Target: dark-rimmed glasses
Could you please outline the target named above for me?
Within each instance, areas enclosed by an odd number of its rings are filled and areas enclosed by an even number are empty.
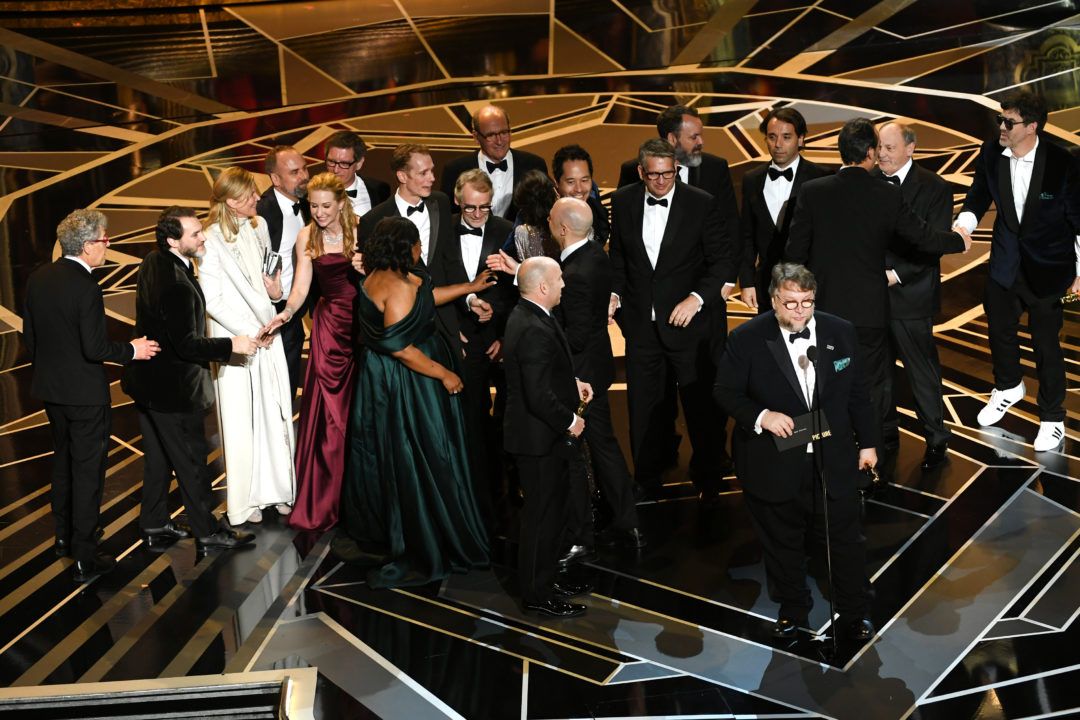
[[[670,169],[672,170],[645,172],[643,173],[645,178],[654,181],[661,178],[668,180],[674,177],[677,173],[677,169]]]
[[[789,311],[793,311],[801,307],[803,309],[810,309],[814,307],[815,303],[815,299],[805,299],[801,301],[795,300],[790,300],[786,301],[780,300],[780,304]]]
[[[463,205],[462,208],[463,212],[471,214],[479,212],[481,214],[487,214],[491,212],[492,208],[492,204],[484,204],[482,205]]]
[[[104,243],[107,247],[110,243],[110,239],[106,232],[101,239],[91,240],[86,243]]]
[[[1005,117],[998,113],[995,117],[995,122],[998,127],[1004,124],[1006,131],[1010,131],[1017,125],[1029,124],[1023,120],[1015,120]]]
[[[328,169],[346,169],[355,164],[358,160],[349,161],[349,162],[326,159],[325,164]]]

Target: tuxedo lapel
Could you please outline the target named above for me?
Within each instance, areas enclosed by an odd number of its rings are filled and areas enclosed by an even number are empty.
[[[632,200],[629,204],[630,222],[630,227],[636,231],[637,235],[637,241],[636,245],[645,261],[645,267],[651,268],[644,242],[643,225],[645,191],[643,182],[639,182],[635,193]]]
[[[1040,204],[1039,199],[1045,170],[1047,153],[1045,144],[1041,144],[1036,152],[1027,195],[1025,199],[1023,217],[1020,221],[1021,226],[1026,225],[1030,226],[1038,212]]]
[[[680,202],[681,189],[676,182],[675,190],[671,197],[667,220],[659,249],[657,260],[657,269],[663,261],[665,250],[677,235],[680,224],[685,214],[683,203]]]
[[[803,391],[802,385],[799,381],[799,376],[795,374],[795,366],[791,364],[791,357],[788,352],[778,328],[777,335],[770,340],[765,340],[765,345],[771,353],[781,374],[791,387],[791,391],[797,396],[804,406],[806,405],[806,395]]]
[[[998,190],[1001,201],[997,210],[1004,218],[1008,227],[1015,232],[1019,232],[1019,220],[1016,215],[1014,199],[1012,189],[1010,158],[1004,155],[1000,155],[997,162]]]
[[[271,243],[271,248],[277,253],[280,247],[283,225],[283,218],[281,209],[277,201],[276,195],[271,190],[270,201],[267,205],[268,211],[264,218],[267,224],[267,228]]]
[[[481,250],[476,271],[481,274],[486,268],[486,258],[490,255],[497,254],[505,238],[499,239],[491,232],[492,222],[487,222],[484,226],[481,244]]]
[[[438,204],[434,198],[429,196],[423,200],[426,207],[425,211],[429,213],[429,239],[428,256],[429,260],[437,256],[437,248],[439,237],[440,214]]]

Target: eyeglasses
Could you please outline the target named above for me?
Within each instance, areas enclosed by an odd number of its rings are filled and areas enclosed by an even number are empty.
[[[104,243],[107,247],[110,243],[110,238],[105,233],[101,239],[92,240],[87,242],[88,244],[97,243]]]
[[[672,178],[676,175],[677,171],[676,169],[652,172],[643,172],[645,178],[654,181],[661,178],[668,180]]]
[[[1000,114],[995,116],[996,125],[1000,126],[1004,124],[1006,131],[1010,131],[1017,125],[1024,125],[1029,124],[1023,120],[1014,120],[1007,118]]]
[[[348,162],[326,159],[325,164],[328,169],[346,169],[355,164],[356,164],[357,160],[350,161]]]
[[[807,299],[800,301],[796,300],[780,301],[780,304],[789,311],[794,311],[800,307],[803,309],[810,309],[814,307],[815,303],[815,299]]]
[[[486,214],[490,213],[492,209],[492,205],[488,204],[484,204],[482,205],[463,205],[462,208],[463,212],[471,214],[475,213]]]
[[[486,140],[501,139],[509,139],[511,132],[509,128],[501,130],[484,133],[479,133],[480,136]]]

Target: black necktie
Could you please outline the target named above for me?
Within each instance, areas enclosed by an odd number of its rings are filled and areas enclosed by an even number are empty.
[[[664,207],[668,207],[668,201],[666,198],[660,199],[655,198],[650,195],[646,199],[647,205],[651,206],[660,205]]]
[[[421,203],[416,206],[409,206],[407,209],[407,213],[406,218],[417,212],[424,212],[424,205],[425,204]]]
[[[299,200],[292,205],[292,209],[294,216],[298,216],[301,211],[302,204]]]
[[[884,179],[888,182],[898,186],[901,184],[900,178],[896,175],[889,176],[885,174]]]
[[[793,181],[794,174],[792,168],[787,168],[783,170],[770,166],[768,169],[768,176],[771,181],[774,181],[781,177],[785,178],[789,182]]]
[[[358,189],[354,189],[350,190],[345,191],[347,195],[351,198],[356,198],[358,193]]]
[[[789,342],[793,344],[797,338],[802,338],[808,340],[810,339],[810,331],[807,325],[801,332],[795,333],[789,333]]]
[[[496,170],[500,170],[504,172],[508,171],[508,165],[505,157],[501,162],[495,163],[490,161],[486,161],[487,171],[490,174]]]
[[[481,228],[471,227],[463,224],[458,226],[458,235],[470,234],[482,237],[483,233],[483,229]]]

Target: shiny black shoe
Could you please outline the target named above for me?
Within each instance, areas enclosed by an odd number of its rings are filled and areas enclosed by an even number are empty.
[[[799,622],[790,618],[782,618],[776,622],[771,631],[772,636],[779,639],[794,639],[798,634]]]
[[[541,614],[559,618],[565,618],[576,617],[584,614],[586,610],[586,606],[581,604],[567,602],[557,599],[546,600],[546,601],[531,603],[527,602],[523,603],[524,612],[532,614]]]
[[[594,590],[594,586],[588,583],[576,583],[566,579],[561,579],[554,582],[552,588],[552,592],[556,600],[563,600],[592,592]]]
[[[57,537],[54,542],[54,552],[57,557],[66,557],[70,555],[70,540]]]
[[[145,529],[142,532],[144,543],[151,549],[155,549],[167,547],[179,540],[188,538],[192,536],[192,530],[185,524],[173,521],[169,521],[159,528]]]
[[[942,465],[947,459],[947,443],[942,443],[938,445],[927,445],[920,467],[923,472],[928,472]]]
[[[851,641],[864,642],[874,637],[876,631],[871,621],[867,617],[842,623],[839,629],[842,638]]]
[[[211,548],[226,549],[233,549],[251,544],[256,539],[253,533],[222,528],[209,536],[196,538],[196,548],[200,551]]]
[[[558,561],[559,565],[564,567],[574,563],[583,562],[596,559],[596,554],[594,549],[588,546],[582,545],[573,545]]]
[[[90,560],[85,561],[79,560],[74,563],[73,570],[73,578],[74,582],[82,584],[90,581],[110,571],[115,567],[116,563],[115,559],[110,556],[99,552],[94,555]]]

